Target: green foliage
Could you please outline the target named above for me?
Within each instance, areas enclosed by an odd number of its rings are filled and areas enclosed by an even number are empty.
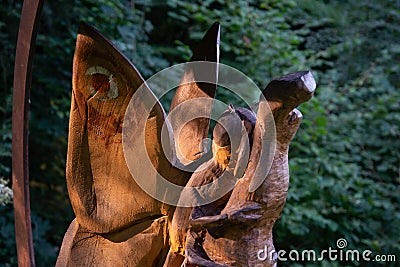
[[[0,206],[3,206],[12,202],[13,193],[11,189],[7,186],[7,181],[3,179],[5,178],[0,178]]]
[[[44,221],[41,217],[36,216],[35,212],[32,212],[32,232],[34,243],[36,262],[38,266],[53,266],[57,256],[57,247],[53,244],[50,243],[47,237],[51,231],[54,231],[48,221]],[[12,206],[0,206],[0,266],[17,266],[16,245],[15,234],[13,220],[13,211]]]
[[[299,51],[299,45],[303,39],[297,31],[293,31],[290,26],[290,18],[286,17],[284,13],[297,5],[292,1],[270,1],[266,2],[258,1],[187,1],[175,0],[167,2],[174,10],[167,12],[173,19],[181,22],[186,28],[187,34],[185,42],[190,44],[199,40],[210,25],[217,20],[221,23],[221,62],[236,68],[250,76],[262,89],[271,78],[280,76],[284,73],[304,68],[307,51]]]
[[[71,86],[71,75],[74,44],[80,20],[86,21],[112,40],[133,62],[145,78],[170,65],[187,61],[191,55],[191,50],[213,22],[221,21],[221,61],[250,76],[261,89],[273,78],[289,72],[311,68],[318,82],[317,92],[313,99],[300,107],[304,117],[301,128],[292,143],[290,154],[291,184],[286,205],[275,229],[276,249],[311,249],[322,251],[330,246],[336,248],[336,239],[344,237],[349,242],[348,249],[369,249],[375,253],[395,254],[400,258],[400,238],[396,230],[400,227],[399,195],[400,163],[400,66],[400,47],[398,43],[400,35],[400,4],[397,0],[365,1],[315,0],[295,1],[288,0],[248,1],[166,1],[86,0],[58,1],[50,0],[45,2],[39,29],[32,82],[29,144],[32,214],[36,259],[38,266],[54,265],[63,234],[73,217],[65,185],[65,161]],[[11,157],[11,112],[14,57],[21,5],[18,1],[5,0],[0,9],[0,65],[2,69],[0,92],[0,176],[10,181]],[[16,266],[16,257],[11,204],[0,208],[0,265]],[[310,263],[306,266],[320,266],[365,265],[357,262],[334,262]],[[230,93],[219,89],[217,97],[225,102],[240,104]],[[294,266],[292,261],[281,266]]]
[[[12,1],[6,1],[2,4],[4,8],[0,8],[0,48],[1,46],[0,55],[1,76],[0,80],[1,84],[0,89],[0,118],[1,122],[0,127],[0,206],[9,203],[12,197],[12,193],[8,185],[8,181],[10,180],[11,158],[11,121],[12,99],[12,93],[13,67],[16,35],[18,27],[19,12],[16,8],[20,6]]]
[[[349,4],[333,1],[329,4],[319,4],[318,9],[313,8],[314,1],[304,1],[303,6],[308,12],[308,16],[322,23],[313,21],[311,25],[318,25],[313,32],[303,31],[313,39],[305,42],[305,47],[314,51],[309,63],[317,71],[319,87],[315,98],[301,107],[305,117],[300,130],[292,145],[290,160],[292,178],[286,207],[276,230],[279,246],[298,249],[335,247],[336,239],[344,237],[349,243],[348,248],[361,250],[370,249],[376,254],[391,254],[400,255],[400,238],[397,232],[400,222],[400,215],[398,208],[400,201],[399,189],[400,137],[400,97],[398,76],[399,47],[394,40],[399,38],[400,30],[389,22],[395,17],[399,19],[398,5],[380,2]],[[308,27],[306,22],[295,22],[293,24],[303,28]]]

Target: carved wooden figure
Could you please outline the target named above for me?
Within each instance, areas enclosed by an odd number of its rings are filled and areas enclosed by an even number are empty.
[[[218,215],[207,214],[199,217],[199,212],[191,214],[191,222],[192,228],[189,232],[186,250],[186,262],[191,266],[275,266],[277,258],[272,237],[272,228],[279,216],[285,203],[289,182],[288,155],[289,144],[301,123],[302,115],[295,107],[311,98],[316,85],[311,72],[306,71],[286,75],[278,79],[271,81],[263,92],[265,99],[260,100],[251,154],[248,166],[242,179],[237,182],[227,204]],[[260,186],[252,191],[252,181],[257,175],[255,171],[263,156],[260,152],[263,139],[268,139],[268,131],[265,118],[269,112],[272,112],[276,127],[276,148],[270,170]],[[261,248],[263,255],[258,255]],[[271,109],[267,108],[268,104]]]
[[[246,153],[243,150],[250,147],[250,142],[253,138],[253,132],[256,119],[255,114],[250,110],[243,108],[234,108],[231,104],[228,110],[224,112],[213,129],[213,142],[212,147],[213,157],[210,164],[202,170],[194,173],[191,177],[186,186],[189,187],[196,187],[213,182],[219,182],[219,178],[224,172],[227,177],[227,182],[221,182],[220,186],[229,186],[231,181],[236,182],[235,176],[239,178],[243,175],[243,166],[246,167],[248,158],[244,158]],[[186,235],[189,228],[189,221],[192,208],[188,207],[177,207],[174,214],[170,231],[171,244],[171,248],[164,266],[180,266],[184,261],[186,242]],[[200,213],[202,210],[206,210],[214,215],[219,213],[229,199],[230,192],[221,198],[213,202],[198,208]],[[203,199],[207,197],[208,192],[202,192],[201,189],[188,191],[188,194],[181,193],[181,201],[189,201],[201,203]],[[236,143],[232,138],[237,138]],[[236,147],[230,144],[235,143]],[[236,135],[231,133],[237,133]]]
[[[289,144],[300,124],[302,116],[296,107],[311,98],[315,88],[315,82],[310,71],[292,73],[271,81],[261,95],[257,114],[245,108],[229,106],[227,111],[221,116],[213,130],[212,158],[205,162],[206,152],[202,143],[208,134],[210,123],[208,116],[191,120],[181,130],[174,141],[172,161],[168,160],[162,146],[162,128],[167,119],[161,105],[157,100],[145,124],[147,155],[158,173],[174,184],[185,186],[178,203],[188,201],[195,204],[194,208],[183,205],[178,208],[155,199],[143,191],[133,178],[126,163],[122,143],[122,126],[132,122],[124,121],[124,116],[131,98],[144,82],[138,71],[112,44],[93,28],[82,22],[78,35],[73,67],[73,84],[67,162],[67,183],[69,196],[76,216],[65,235],[56,266],[275,266],[276,254],[261,261],[257,255],[260,249],[267,248],[268,253],[273,251],[272,228],[283,208],[289,184],[288,155]],[[171,104],[171,112],[183,103],[197,98],[213,99],[216,91],[219,56],[219,24],[215,23],[205,35],[194,52],[191,61],[209,61],[217,63],[205,71],[212,83],[201,82],[202,72],[194,67],[187,67]],[[233,189],[222,197],[210,203],[203,201],[207,194],[200,186],[209,184]],[[212,104],[203,104],[192,109],[201,108],[211,115]],[[190,165],[199,167],[194,173],[177,167]]]

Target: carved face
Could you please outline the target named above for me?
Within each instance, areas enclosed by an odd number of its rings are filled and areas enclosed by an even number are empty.
[[[230,104],[228,110],[223,113],[214,128],[213,133],[213,151],[214,159],[224,170],[229,165],[234,168],[234,175],[237,175],[241,177],[242,173],[247,165],[248,159],[246,156],[250,155],[251,142],[253,138],[253,132],[256,120],[255,114],[250,110],[243,108],[235,108]]]
[[[251,110],[244,108],[239,107],[235,108],[231,105],[230,105],[228,110],[223,113],[218,121],[215,126],[213,132],[213,140],[218,146],[222,147],[231,145],[229,133],[233,134],[233,138],[242,138],[241,133],[243,125],[247,133],[249,140],[252,140],[252,136],[256,120],[256,116]]]

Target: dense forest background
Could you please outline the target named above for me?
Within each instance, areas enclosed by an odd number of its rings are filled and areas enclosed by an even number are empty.
[[[301,127],[291,146],[290,155],[291,182],[286,205],[275,227],[276,249],[320,250],[336,247],[336,240],[344,237],[348,242],[347,249],[370,250],[375,254],[395,254],[400,261],[400,13],[400,0],[374,0],[356,1],[334,0],[315,1],[309,0],[224,1],[218,0],[194,1],[96,0],[76,0],[64,1],[46,0],[38,33],[31,96],[29,153],[32,220],[37,266],[50,266],[54,265],[63,236],[73,216],[66,189],[65,174],[65,162],[71,90],[72,59],[79,22],[83,20],[96,27],[116,44],[146,78],[166,67],[187,61],[191,55],[191,49],[214,21],[221,21],[221,61],[240,70],[253,79],[263,89],[270,79],[294,71],[312,69],[318,84],[315,98],[300,107],[304,117]],[[0,9],[0,119],[0,266],[13,266],[17,265],[12,208],[9,191],[11,174],[11,129],[12,89],[15,49],[22,1],[3,0]],[[368,266],[365,262],[324,261],[303,263],[283,262],[280,266]],[[226,92],[220,91],[217,96],[223,101],[232,102]]]

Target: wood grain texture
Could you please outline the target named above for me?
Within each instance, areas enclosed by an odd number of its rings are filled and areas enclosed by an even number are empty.
[[[197,46],[192,55],[190,62],[204,61],[213,62],[217,64],[205,66],[206,65],[190,64],[188,65],[182,78],[181,83],[174,96],[171,105],[171,111],[186,101],[198,98],[206,98],[213,99],[215,95],[217,86],[219,57],[220,27],[219,23],[214,23],[207,32]],[[178,154],[178,158],[185,163],[199,159],[204,153],[202,146],[202,141],[207,137],[210,123],[209,117],[203,117],[194,119],[190,121],[184,126],[175,140],[181,154]],[[193,108],[192,111],[195,111],[201,108],[205,110],[204,114],[211,114],[212,104],[203,105]]]

